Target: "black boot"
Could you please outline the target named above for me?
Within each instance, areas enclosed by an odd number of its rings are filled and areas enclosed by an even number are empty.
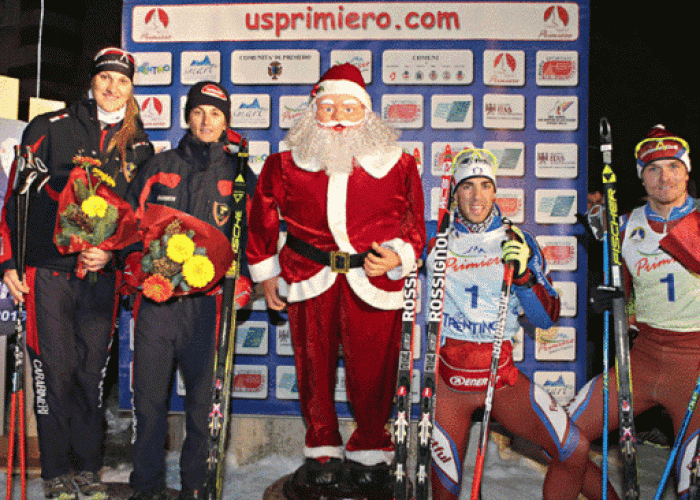
[[[292,476],[284,485],[284,493],[288,498],[301,500],[314,499],[323,497],[337,498],[340,494],[340,487],[343,474],[343,463],[341,459],[337,458],[332,458],[322,461],[310,458],[306,458],[304,463]]]
[[[349,484],[353,491],[367,496],[368,499],[376,499],[391,498],[392,494],[392,478],[390,465],[383,463],[368,466],[351,460],[347,460],[347,475]]]
[[[323,462],[308,457],[302,467],[306,469],[306,483],[312,486],[319,487],[333,486],[338,484],[342,475],[342,467],[343,463],[341,459],[337,458],[331,458]]]

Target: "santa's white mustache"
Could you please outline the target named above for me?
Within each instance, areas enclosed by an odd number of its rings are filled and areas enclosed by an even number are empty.
[[[354,122],[346,120],[325,122],[325,123],[318,122],[319,125],[326,128],[345,127],[351,127],[356,126],[360,124],[365,120],[362,119]]]

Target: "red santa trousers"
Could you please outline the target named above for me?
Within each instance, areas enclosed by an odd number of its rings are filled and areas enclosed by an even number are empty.
[[[357,425],[346,446],[347,457],[369,465],[390,461],[393,450],[393,444],[386,425],[391,414],[397,373],[398,354],[400,349],[400,310],[383,310],[375,308],[362,301],[351,289],[345,277],[340,274],[330,289],[319,296],[288,305],[289,320],[294,352],[301,406],[307,425],[305,456],[316,458],[333,454],[325,451],[342,446],[334,400],[334,393],[340,343],[342,345],[345,368],[347,396]]]

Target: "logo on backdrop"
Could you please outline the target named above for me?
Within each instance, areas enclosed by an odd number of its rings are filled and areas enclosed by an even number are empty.
[[[548,268],[553,271],[575,271],[577,268],[577,241],[575,236],[536,236],[536,240],[540,246]]]
[[[267,129],[270,125],[270,119],[271,107],[269,94],[234,94],[232,97],[232,111],[231,120],[233,128],[256,128]]]
[[[171,120],[170,121],[171,97],[169,94],[161,94],[157,95],[135,95],[136,99],[139,104],[140,111],[142,120],[145,128],[150,129],[162,129],[170,128]]]
[[[535,157],[536,176],[539,178],[576,178],[578,175],[578,145],[575,143],[537,143]]]
[[[571,23],[572,16],[567,8],[561,5],[551,5],[546,7],[542,15],[543,27],[539,34],[539,39],[547,39],[570,40],[578,35],[578,26],[575,26],[576,23]]]
[[[206,80],[220,82],[221,60],[220,52],[216,51],[203,52],[201,51],[186,51],[181,53],[181,82],[184,84],[194,84],[198,82]]]
[[[423,95],[419,94],[406,95],[394,94],[384,94],[381,100],[382,118],[387,121],[396,128],[405,129],[419,129],[423,127],[423,118],[424,112]]]
[[[144,27],[142,34],[143,40],[161,41],[171,38],[168,28],[170,21],[169,16],[163,8],[157,7],[148,11],[142,20]]]
[[[536,83],[540,86],[574,86],[578,85],[578,52],[574,51],[538,51],[536,56],[537,60],[537,68]]]
[[[558,27],[559,26],[568,26],[569,22],[569,15],[567,11],[564,7],[560,6],[550,6],[545,10],[544,17],[544,21]]]
[[[536,100],[536,128],[539,130],[562,131],[570,131],[578,129],[578,98],[575,96],[538,96]]]
[[[484,84],[494,86],[523,86],[525,82],[525,51],[519,51],[485,50],[484,53]]]
[[[142,52],[138,53],[134,53],[135,65],[134,85],[170,85],[172,81],[172,54],[169,52]]]

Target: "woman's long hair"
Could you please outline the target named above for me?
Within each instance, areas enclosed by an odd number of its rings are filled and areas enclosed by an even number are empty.
[[[106,149],[106,154],[109,154],[116,147],[121,159],[121,170],[127,181],[134,172],[129,172],[127,164],[127,156],[126,151],[128,147],[133,145],[142,128],[139,113],[139,107],[132,93],[127,101],[125,115],[120,130],[116,132],[110,141]]]

